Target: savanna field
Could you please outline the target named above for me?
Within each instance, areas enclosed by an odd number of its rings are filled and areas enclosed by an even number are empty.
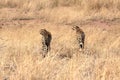
[[[120,80],[120,0],[0,0],[0,80]],[[52,36],[51,46],[51,50],[44,59],[41,54],[42,53],[41,48],[42,48],[41,37],[39,30],[44,28],[51,32]],[[77,48],[77,44],[75,41],[75,33],[71,28],[75,25],[79,26],[86,34],[85,41],[85,47],[83,52],[80,52]]]

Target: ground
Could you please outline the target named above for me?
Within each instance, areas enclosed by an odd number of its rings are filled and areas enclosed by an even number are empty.
[[[68,20],[66,22],[66,17],[63,21],[57,22],[51,22],[54,20],[48,20],[41,17],[37,18],[31,15],[34,13],[30,13],[22,12],[16,9],[6,8],[2,8],[4,9],[0,9],[0,80],[120,80],[120,20],[119,18],[115,18],[111,20],[94,19],[82,21],[74,21],[72,22]],[[42,58],[41,53],[41,37],[39,33],[39,29],[45,28],[52,33],[53,38],[52,36],[51,50],[45,58]],[[76,45],[74,41],[74,33],[71,29],[73,25],[77,25],[81,27],[85,33],[86,35],[84,52],[80,52],[77,50]],[[39,12],[35,12],[34,14],[39,14]]]

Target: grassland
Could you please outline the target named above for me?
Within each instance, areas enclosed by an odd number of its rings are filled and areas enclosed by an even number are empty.
[[[120,80],[120,0],[66,0],[68,1],[62,0],[30,0],[32,1],[26,0],[0,0],[0,80]],[[41,53],[41,37],[38,31],[42,28],[45,28],[51,32],[53,36],[51,46],[51,50],[45,58],[42,58]],[[81,27],[84,31],[86,35],[84,53],[78,51],[76,44],[74,40],[75,35],[71,28],[74,25],[82,26]]]

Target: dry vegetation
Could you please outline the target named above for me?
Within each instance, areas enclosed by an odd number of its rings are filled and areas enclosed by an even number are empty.
[[[120,18],[120,0],[66,0],[68,1],[64,0],[30,0],[0,0],[0,8],[3,9],[3,14],[1,11],[2,18],[7,18],[15,20],[18,19],[32,19],[36,18],[46,20],[44,21],[48,21],[55,22],[65,24],[75,23],[79,21],[92,20],[115,20]],[[13,8],[15,12],[11,13],[11,16],[10,13],[6,12],[4,8],[12,8],[13,11]]]
[[[120,80],[120,0],[0,0],[0,80]],[[49,52],[46,58],[42,58],[41,53],[41,37],[38,31],[42,28],[45,28],[52,33],[53,37],[51,47],[52,50]],[[73,24],[74,25],[82,26],[81,28],[86,32],[85,48],[84,53],[77,51],[76,44],[74,41],[74,33],[71,28]]]

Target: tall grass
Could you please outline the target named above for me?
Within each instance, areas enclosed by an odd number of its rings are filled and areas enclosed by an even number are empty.
[[[71,28],[71,26],[59,25],[48,23],[39,23],[35,21],[36,22],[28,22],[27,24],[20,28],[17,25],[17,28],[11,27],[0,29],[0,38],[1,36],[0,43],[0,70],[1,68],[0,74],[0,78],[1,80],[5,79],[16,80],[102,80],[114,80],[112,79],[119,80],[120,78],[120,73],[119,75],[120,70],[119,65],[120,67],[120,42],[119,44],[120,38],[119,32],[120,30],[119,25],[114,25],[111,27],[100,25],[89,25],[82,27],[81,27],[84,31],[86,35],[85,44],[85,49],[84,53],[79,52],[76,47],[76,43],[74,41],[74,33]],[[42,58],[41,53],[41,37],[38,30],[42,28],[45,28],[51,32],[53,37],[52,36],[51,50],[45,58]],[[69,56],[70,54],[71,58]]]
[[[43,21],[48,21],[67,24],[70,23],[75,23],[82,20],[82,21],[94,19],[93,20],[101,19],[104,20],[112,20],[118,18],[120,18],[120,0],[0,0],[0,8],[7,8],[19,10],[23,10],[18,13],[17,14],[14,18],[18,19],[21,18],[25,19],[29,17],[33,18],[39,18],[45,20]],[[8,13],[7,15],[11,14],[11,15],[14,14],[15,16],[15,13],[7,12]],[[29,14],[25,15],[23,15],[24,11],[26,13],[30,13],[30,17]],[[3,13],[4,17],[5,15],[6,17],[6,14]],[[23,13],[21,13],[22,11]],[[27,15],[28,17],[26,17]]]
[[[0,0],[0,80],[120,80],[120,36],[119,32],[120,32],[119,22],[120,14],[120,0]],[[41,53],[41,37],[39,33],[39,29],[45,28],[52,33],[51,50],[45,58],[42,58]],[[80,25],[84,24],[82,28],[86,35],[85,42],[85,46],[84,53],[78,51],[76,45],[74,32],[71,29],[71,25]],[[95,22],[90,22],[89,20],[93,20]],[[115,22],[111,22],[117,20],[115,19],[119,19]],[[57,24],[61,22],[63,24]],[[63,25],[65,24],[71,24],[69,25]],[[106,21],[109,20],[109,22]]]
[[[22,8],[31,9],[40,10],[42,8],[51,8],[61,6],[70,6],[68,7],[75,6],[73,7],[77,6],[81,8],[81,9],[94,10],[99,10],[103,8],[109,9],[113,9],[120,10],[120,1],[118,0],[2,0],[0,1],[0,5],[1,7],[5,7],[16,8],[14,7]]]

